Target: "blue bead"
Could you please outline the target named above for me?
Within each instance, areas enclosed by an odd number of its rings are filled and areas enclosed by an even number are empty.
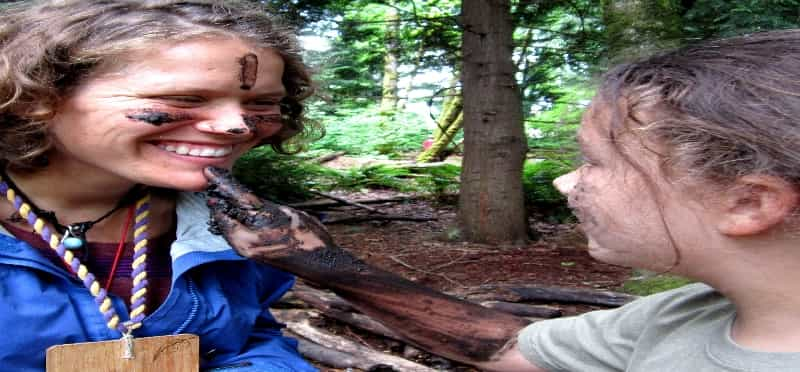
[[[64,239],[63,244],[66,249],[75,249],[79,248],[83,246],[83,242],[81,239],[73,237],[68,237]]]

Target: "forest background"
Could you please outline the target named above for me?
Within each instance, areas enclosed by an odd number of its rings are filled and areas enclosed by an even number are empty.
[[[591,99],[597,76],[616,63],[704,39],[800,25],[800,0],[601,0],[352,0],[257,0],[267,11],[279,14],[299,31],[306,50],[306,62],[316,70],[317,93],[309,102],[307,114],[325,133],[318,130],[301,153],[283,156],[263,148],[252,151],[236,167],[239,177],[261,194],[283,203],[297,202],[330,190],[390,189],[426,195],[442,200],[457,200],[458,218],[452,234],[460,239],[488,243],[517,242],[538,237],[526,219],[532,211],[546,210],[549,218],[561,221],[571,219],[561,195],[552,188],[551,180],[581,164],[574,138],[581,114]],[[342,169],[323,167],[317,160],[329,154],[386,161],[353,162],[359,166]]]

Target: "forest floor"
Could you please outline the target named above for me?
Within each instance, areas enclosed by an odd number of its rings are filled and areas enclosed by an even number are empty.
[[[451,293],[485,284],[509,284],[555,286],[604,290],[619,290],[621,285],[631,277],[631,269],[601,263],[594,260],[586,253],[586,241],[575,224],[556,224],[544,222],[547,216],[532,216],[529,221],[532,228],[542,234],[538,240],[518,245],[488,245],[462,242],[457,239],[454,200],[446,203],[427,199],[412,198],[401,203],[374,204],[370,205],[390,215],[437,218],[432,221],[370,221],[353,224],[329,224],[329,229],[337,243],[366,261],[387,270],[401,275],[420,284]],[[333,322],[327,328],[333,332],[353,335],[362,343],[379,350],[397,351],[397,345],[364,335],[359,336],[346,326],[338,325]],[[420,363],[451,371],[474,371],[446,360],[421,353],[416,359]],[[397,196],[397,192],[368,190],[361,193],[336,193],[338,197],[354,200]],[[320,215],[325,222],[346,216],[364,215],[370,212],[356,208],[340,208]],[[600,308],[587,305],[549,304],[558,306],[566,316]],[[326,368],[321,366],[323,371],[340,371]]]

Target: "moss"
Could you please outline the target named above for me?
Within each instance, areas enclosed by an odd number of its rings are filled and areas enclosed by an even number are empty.
[[[639,272],[634,274],[634,277],[625,282],[622,287],[622,291],[631,294],[643,296],[674,289],[694,282],[692,280],[678,276],[663,274],[658,275]]]

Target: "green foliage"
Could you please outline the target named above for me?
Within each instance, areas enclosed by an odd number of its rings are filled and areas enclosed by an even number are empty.
[[[690,9],[686,9],[684,17],[684,29],[687,39],[702,39],[712,37],[725,37],[745,33],[765,30],[791,28],[800,27],[800,0],[741,0],[737,1],[721,0],[706,0],[704,1],[696,1]]]
[[[458,187],[458,179],[460,172],[460,167],[452,164],[444,164],[436,167],[398,167],[387,165],[376,165],[350,169],[342,173],[339,181],[336,185],[337,188],[357,190],[363,188],[392,189],[404,192],[416,192],[437,195],[457,193]]]
[[[595,71],[606,49],[604,41],[601,8],[596,0],[580,0],[567,2],[554,1],[534,2],[522,2],[514,8],[512,16],[515,20],[517,25],[514,37],[516,47],[515,54],[519,72],[517,76],[523,96],[523,110],[528,115],[536,115],[538,107],[550,105],[562,98],[566,85],[575,84],[572,80],[576,77],[582,78]]]
[[[409,169],[398,168],[381,165],[376,165],[349,169],[345,172],[337,185],[339,188],[355,190],[366,188],[384,188],[393,189],[401,191],[410,191],[404,179],[410,174]]]
[[[635,273],[636,277],[625,282],[622,287],[622,291],[631,294],[643,296],[678,288],[694,282],[689,279],[677,276],[664,274],[657,275],[637,273]]]
[[[387,165],[376,165],[340,170],[331,169],[308,161],[306,157],[276,154],[269,148],[261,147],[250,151],[237,162],[234,171],[235,177],[257,194],[277,202],[288,203],[306,200],[312,197],[310,190],[327,191],[335,189],[358,190],[365,188],[386,189],[394,189],[399,191],[438,195],[456,193],[458,189],[458,179],[461,167],[449,164],[432,167],[395,167]]]
[[[341,106],[334,113],[318,117],[326,129],[326,136],[312,145],[311,149],[326,149],[332,151],[344,151],[349,155],[371,155],[390,158],[402,158],[404,153],[419,151],[423,142],[429,135],[430,130],[425,127],[423,119],[411,112],[399,112],[395,115],[390,117],[379,114],[379,108],[374,105],[365,107]]]
[[[257,194],[278,202],[286,203],[309,199],[311,195],[309,189],[328,189],[338,183],[340,176],[338,172],[306,161],[300,157],[277,154],[271,149],[267,147],[260,147],[250,151],[237,161],[233,171],[236,178],[253,190]]]
[[[577,156],[577,150],[576,135],[582,115],[595,91],[584,82],[576,82],[572,84],[559,89],[560,99],[545,107],[539,114],[526,119],[525,124],[530,152],[539,158],[553,159],[565,161],[573,161]]]
[[[564,196],[552,185],[552,181],[556,178],[573,170],[573,167],[569,164],[557,161],[549,160],[541,160],[537,161],[527,160],[524,165],[523,172],[523,185],[526,203],[531,204],[541,203],[548,204],[554,204],[563,203],[565,200]]]

